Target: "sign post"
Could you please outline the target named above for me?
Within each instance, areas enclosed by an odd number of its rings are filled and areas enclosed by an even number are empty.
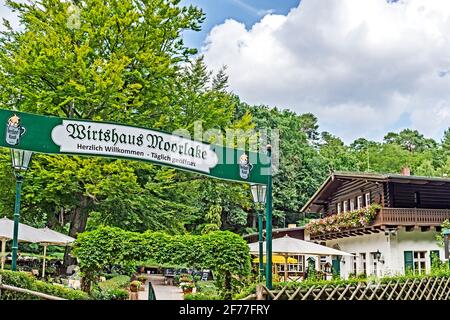
[[[269,164],[268,158],[265,154],[231,148],[219,145],[215,145],[168,133],[151,129],[114,123],[52,117],[0,109],[0,126],[2,122],[6,126],[0,132],[0,146],[31,151],[37,153],[81,155],[106,157],[145,161],[201,174],[220,179],[247,183],[266,184],[267,179],[265,171]]]
[[[219,179],[254,184],[266,185],[266,286],[272,290],[272,154],[271,145],[267,146],[267,154],[235,149],[219,145],[215,145],[156,130],[140,127],[107,122],[101,122],[45,116],[9,110],[0,109],[0,122],[6,126],[0,132],[0,147],[31,151],[37,153],[96,156],[144,161],[197,173]],[[262,234],[262,219],[259,219],[259,229]]]

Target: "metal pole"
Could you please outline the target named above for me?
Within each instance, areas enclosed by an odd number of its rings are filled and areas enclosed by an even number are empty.
[[[263,253],[263,214],[262,209],[258,210],[258,228],[259,232],[258,236],[259,248],[259,282],[261,282],[264,276],[264,272]]]
[[[1,247],[1,270],[4,270],[5,259],[6,243],[6,239],[3,238],[1,242],[2,242]]]
[[[16,271],[17,258],[18,250],[18,232],[20,213],[20,199],[21,193],[22,177],[18,176],[16,178],[16,196],[15,200],[14,219],[13,239],[12,252],[12,264],[11,269],[12,271]]]
[[[269,144],[267,147],[267,153],[269,161],[269,167],[267,187],[266,204],[266,286],[270,291],[272,288],[272,166],[271,147]]]
[[[45,276],[46,259],[46,257],[47,246],[45,243],[44,245],[44,251],[43,258],[42,273],[42,278],[46,277]]]

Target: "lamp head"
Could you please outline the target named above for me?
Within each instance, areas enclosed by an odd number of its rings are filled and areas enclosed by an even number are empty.
[[[29,167],[31,160],[32,154],[34,154],[30,151],[23,150],[19,149],[11,149],[11,154],[12,166],[15,172],[16,176],[20,176],[21,173],[26,171]]]
[[[266,189],[267,189],[266,185],[257,184],[253,184],[252,186],[251,184],[251,190],[254,202],[256,203],[254,204],[260,204],[264,205],[266,200]]]

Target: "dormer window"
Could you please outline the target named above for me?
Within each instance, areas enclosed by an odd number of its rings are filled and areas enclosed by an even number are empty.
[[[341,206],[342,206],[340,202],[338,203],[337,204],[337,211],[338,215],[340,212],[341,214],[342,208]]]
[[[343,209],[344,213],[348,211],[348,201],[344,201],[343,204]]]

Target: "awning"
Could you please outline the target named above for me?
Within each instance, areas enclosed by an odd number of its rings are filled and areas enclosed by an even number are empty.
[[[277,255],[273,255],[272,258],[272,263],[275,264],[283,264],[286,262],[286,258],[283,256]],[[292,257],[288,257],[287,259],[287,263],[297,263],[298,261],[298,260]],[[259,257],[257,257],[253,259],[254,264],[259,262]],[[266,263],[266,256],[263,256],[263,263]]]

